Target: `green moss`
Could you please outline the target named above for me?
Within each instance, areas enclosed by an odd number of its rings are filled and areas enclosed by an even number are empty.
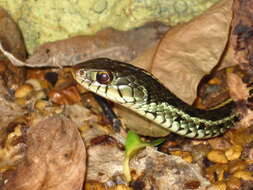
[[[218,1],[219,0],[135,0],[84,0],[56,0],[52,1],[46,0],[25,0],[27,1],[19,0],[12,1],[8,0],[0,0],[0,5],[6,9],[18,23],[23,33],[24,37],[29,53],[32,53],[36,47],[46,42],[58,40],[67,38],[71,36],[83,34],[92,34],[106,27],[112,27],[121,30],[127,30],[144,24],[151,21],[161,21],[169,25],[175,25],[179,23],[188,21],[205,10]]]

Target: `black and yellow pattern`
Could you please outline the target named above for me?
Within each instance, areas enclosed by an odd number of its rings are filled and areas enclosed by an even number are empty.
[[[178,98],[158,81],[159,80],[146,71],[126,63],[103,58],[98,59],[94,59],[77,65],[73,68],[73,75],[76,81],[84,87],[97,94],[116,103],[120,104],[136,112],[142,116],[151,120],[163,127],[175,133],[189,138],[202,139],[214,137],[222,134],[230,128],[234,126],[234,122],[238,120],[238,116],[232,112],[235,105],[233,101],[228,101],[212,109],[206,110],[196,108],[187,104]]]

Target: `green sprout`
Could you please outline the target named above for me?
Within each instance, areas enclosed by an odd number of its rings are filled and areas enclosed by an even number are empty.
[[[135,132],[131,131],[129,131],[127,135],[127,137],[125,145],[125,154],[123,171],[127,182],[130,182],[131,180],[131,176],[129,164],[130,159],[141,149],[146,147],[147,146],[156,146],[162,143],[166,139],[157,139],[151,142],[143,142],[140,138]]]

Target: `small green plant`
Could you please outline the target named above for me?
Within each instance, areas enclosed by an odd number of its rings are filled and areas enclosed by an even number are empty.
[[[131,180],[131,174],[129,164],[130,159],[141,149],[147,146],[156,146],[162,143],[166,139],[157,139],[153,141],[149,142],[143,142],[140,138],[135,132],[131,131],[129,131],[127,135],[127,137],[125,145],[125,154],[124,165],[124,169],[123,167],[125,177],[128,182],[132,181]]]

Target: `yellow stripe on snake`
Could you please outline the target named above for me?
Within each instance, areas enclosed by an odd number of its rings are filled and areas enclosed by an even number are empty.
[[[134,111],[144,117],[154,122],[160,126],[167,129],[172,132],[185,137],[197,139],[203,139],[215,137],[221,135],[234,125],[234,123],[240,118],[232,111],[236,104],[232,101],[229,101],[216,108],[208,110],[199,109],[187,104],[181,100],[164,86],[150,73],[142,69],[129,64],[104,58],[99,58],[84,62],[73,67],[73,76],[75,80],[87,89],[105,98]]]

